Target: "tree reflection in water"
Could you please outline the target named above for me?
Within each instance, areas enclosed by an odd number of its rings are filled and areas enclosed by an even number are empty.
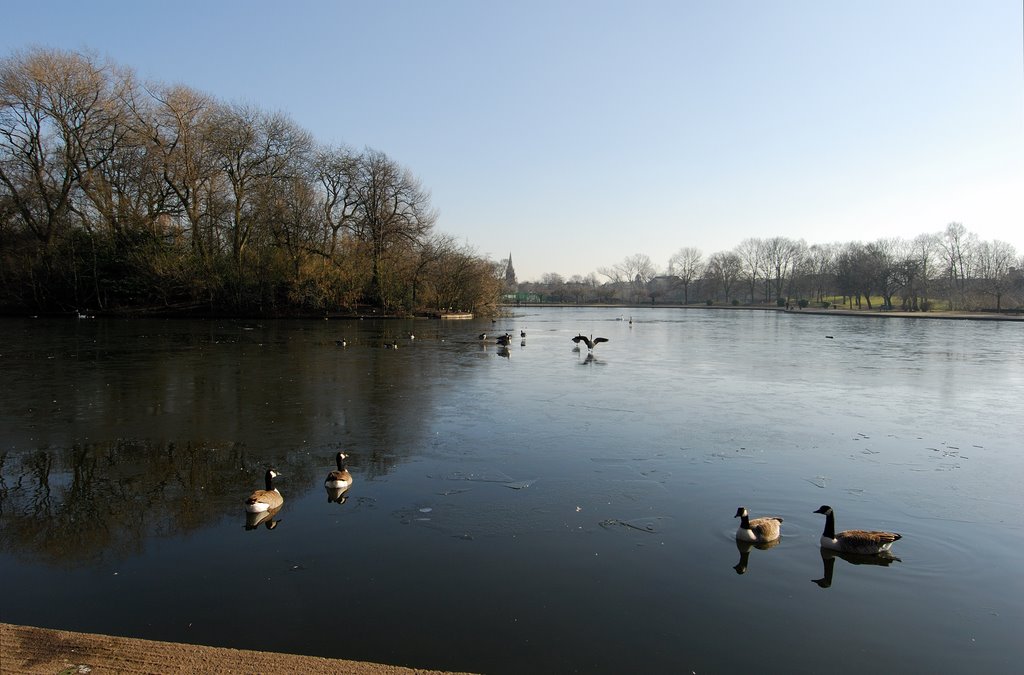
[[[238,507],[239,486],[250,484],[266,471],[259,458],[251,456],[241,444],[216,445],[208,443],[156,444],[146,441],[119,440],[108,444],[85,444],[57,450],[44,450],[21,456],[6,452],[0,456],[0,547],[50,563],[74,565],[84,561],[95,562],[110,556],[118,558],[140,553],[147,538],[173,536],[201,528]],[[292,464],[289,470],[300,478],[311,476],[311,467]],[[257,522],[271,528],[277,524],[272,515]]]

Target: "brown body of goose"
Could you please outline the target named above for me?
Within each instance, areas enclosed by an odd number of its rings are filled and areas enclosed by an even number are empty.
[[[342,489],[350,487],[352,483],[352,477],[348,471],[346,461],[348,456],[341,452],[337,452],[336,459],[337,470],[331,471],[325,480],[325,487],[332,488]]]
[[[273,479],[281,475],[272,468],[265,473],[265,490],[255,490],[246,501],[245,504],[246,511],[250,513],[257,513],[279,508],[283,503],[283,498],[279,491],[273,487]]]
[[[894,543],[903,537],[898,533],[883,531],[857,530],[848,530],[835,533],[834,511],[829,505],[822,505],[814,513],[826,515],[825,527],[819,542],[822,548],[848,553],[864,555],[872,555],[887,552]]]
[[[741,523],[736,533],[737,541],[753,543],[765,543],[777,540],[780,535],[780,526],[783,521],[782,517],[768,516],[750,520],[748,510],[744,507],[739,507],[735,516],[741,518]]]

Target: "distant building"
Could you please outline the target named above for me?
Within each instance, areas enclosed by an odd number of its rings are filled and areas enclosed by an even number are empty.
[[[505,271],[505,277],[506,287],[509,289],[515,289],[518,284],[512,261],[511,251],[507,260],[507,265]]]

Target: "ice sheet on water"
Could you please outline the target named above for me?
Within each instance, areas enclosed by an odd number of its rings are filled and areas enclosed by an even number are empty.
[[[497,471],[471,472],[455,471],[439,475],[427,475],[431,478],[443,480],[454,480],[478,482],[511,483],[515,482],[514,478],[497,469]]]
[[[602,528],[611,530],[621,528],[648,533],[655,533],[659,532],[663,522],[668,518],[664,516],[655,516],[627,520],[612,518],[603,520],[599,524]]]

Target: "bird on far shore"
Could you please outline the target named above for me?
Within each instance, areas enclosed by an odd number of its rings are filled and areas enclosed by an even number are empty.
[[[586,344],[586,345],[591,352],[598,343],[610,341],[607,338],[601,337],[596,338],[584,336],[581,334],[578,335],[570,339],[578,346],[581,341]]]

